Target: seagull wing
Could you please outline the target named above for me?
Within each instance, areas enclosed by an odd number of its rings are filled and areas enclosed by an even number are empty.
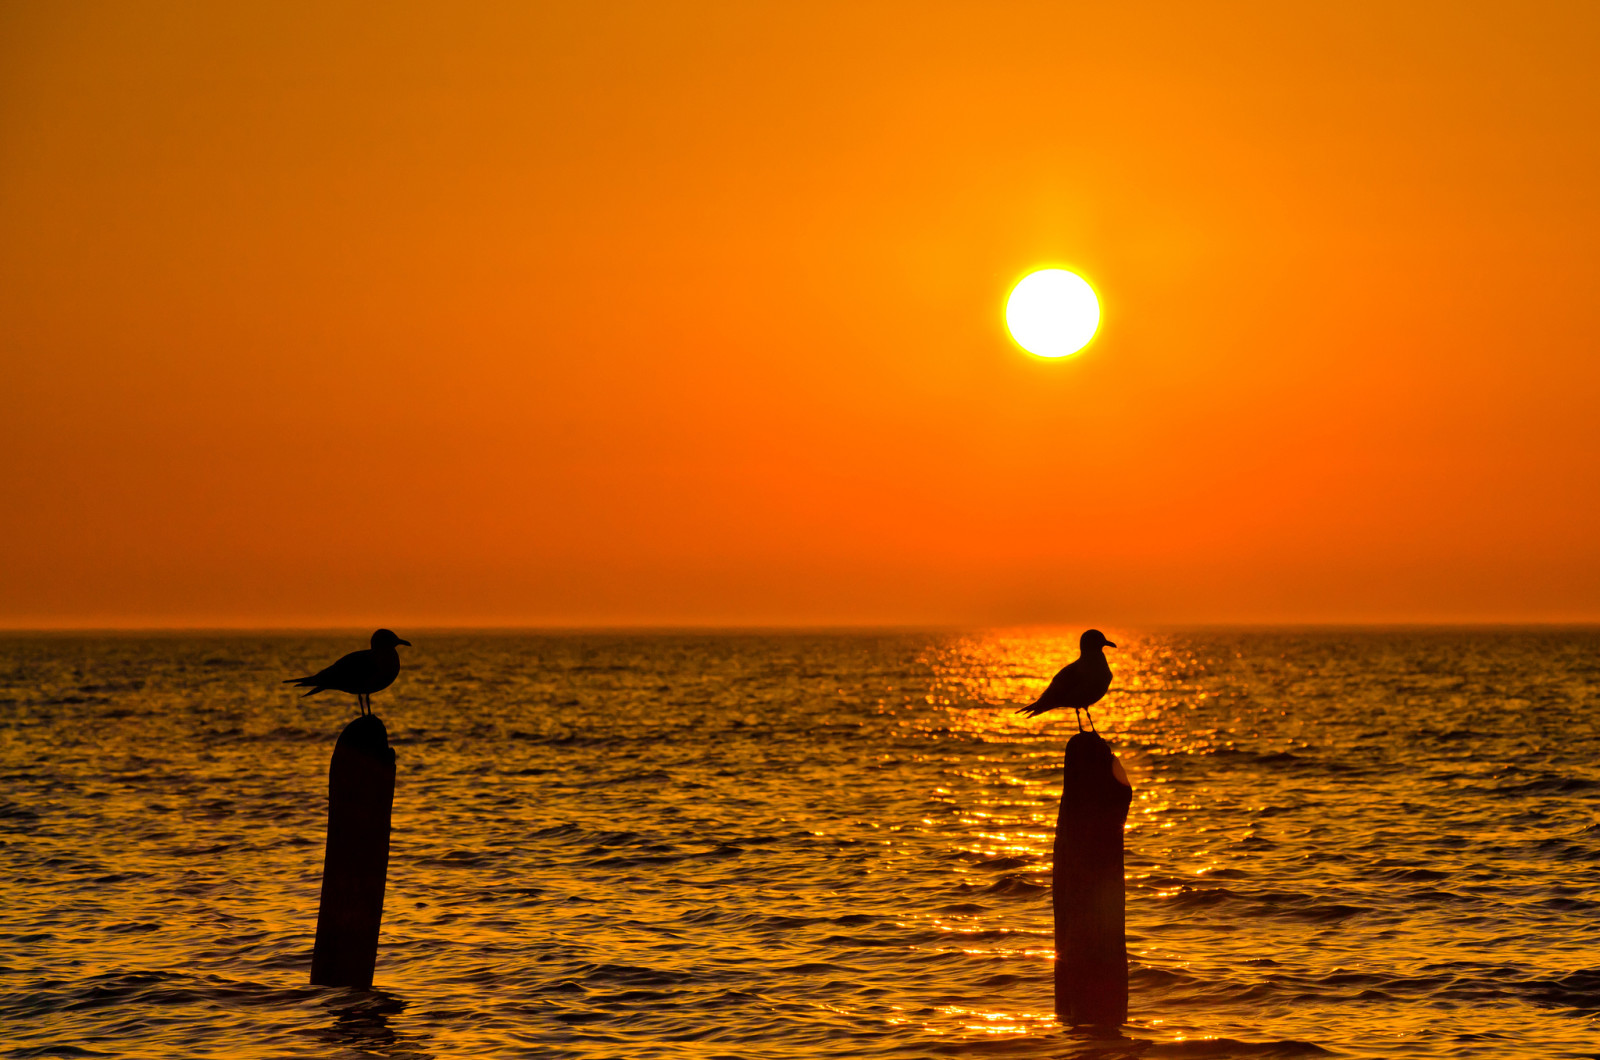
[[[309,696],[329,688],[341,691],[353,691],[349,686],[367,684],[364,679],[372,669],[369,658],[370,650],[362,650],[347,654],[315,675],[284,681],[299,687],[312,687],[305,695]]]
[[[1096,654],[1088,658],[1081,657],[1061,670],[1039,698],[1033,704],[1019,709],[1018,713],[1035,716],[1059,707],[1088,708],[1104,697],[1111,683],[1111,671],[1102,656]]]
[[[1082,696],[1078,692],[1078,686],[1082,684],[1082,673],[1084,669],[1081,658],[1063,668],[1052,680],[1049,686],[1033,704],[1020,708],[1016,713],[1025,713],[1032,717],[1060,707],[1082,706],[1074,701]]]

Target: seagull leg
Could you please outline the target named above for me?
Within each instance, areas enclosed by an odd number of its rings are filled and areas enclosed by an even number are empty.
[[[1085,708],[1085,712],[1088,716],[1090,728],[1090,731],[1097,734],[1097,730],[1094,725],[1092,717],[1092,708]]]
[[[1083,722],[1081,709],[1074,707],[1075,713],[1075,717],[1077,724],[1079,733],[1083,733]]]

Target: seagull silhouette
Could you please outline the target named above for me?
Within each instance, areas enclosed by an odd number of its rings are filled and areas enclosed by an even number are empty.
[[[371,712],[370,695],[388,687],[398,675],[400,665],[396,645],[411,645],[388,629],[379,629],[372,634],[370,649],[349,653],[314,675],[284,681],[300,687],[311,687],[305,697],[330,689],[356,695],[363,715]]]
[[[1090,628],[1080,636],[1080,657],[1059,671],[1045,691],[1033,704],[1021,708],[1016,712],[1036,716],[1059,707],[1069,707],[1089,714],[1090,731],[1095,731],[1089,708],[1107,693],[1112,679],[1111,670],[1103,654],[1103,647],[1117,647],[1098,630]],[[1083,732],[1083,722],[1081,714],[1078,718],[1079,731]]]

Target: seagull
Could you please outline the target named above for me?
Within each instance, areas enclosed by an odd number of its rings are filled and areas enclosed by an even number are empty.
[[[1102,651],[1104,647],[1117,647],[1098,630],[1089,628],[1080,638],[1080,657],[1059,671],[1045,691],[1033,704],[1020,708],[1017,712],[1035,716],[1059,707],[1068,707],[1088,713],[1090,707],[1105,695],[1111,684],[1112,673]],[[1089,716],[1090,732],[1095,731],[1091,712]],[[1084,731],[1081,714],[1078,718],[1079,732]]]
[[[396,645],[411,646],[409,641],[404,640],[388,629],[379,629],[372,634],[370,649],[349,653],[314,675],[288,680],[284,682],[311,689],[305,697],[330,689],[357,695],[359,707],[364,715],[371,713],[370,695],[388,687],[398,675],[400,665]]]

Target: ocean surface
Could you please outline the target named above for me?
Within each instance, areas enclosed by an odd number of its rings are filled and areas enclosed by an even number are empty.
[[[0,1057],[792,1058],[807,1057],[1600,1057],[1600,630],[1111,633],[1114,689],[1095,714],[1135,785],[1126,834],[1131,1017],[1120,1038],[1093,1038],[1053,1019],[1049,879],[1061,756],[1073,717],[1015,715],[1076,652],[1076,631],[951,634],[463,634],[404,630],[403,674],[375,703],[399,756],[393,842],[375,990],[308,986],[323,853],[327,764],[354,697],[299,698],[281,683],[366,644],[364,635],[8,636],[0,639]]]

